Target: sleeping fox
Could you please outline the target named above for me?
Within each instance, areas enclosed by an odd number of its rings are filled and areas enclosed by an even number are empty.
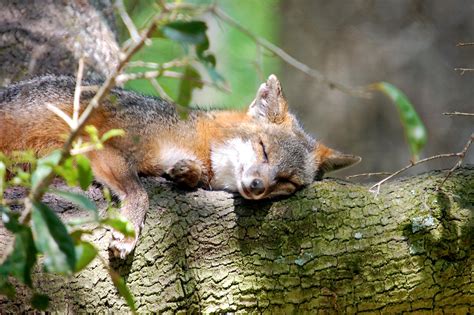
[[[140,181],[139,175],[164,176],[187,188],[203,187],[208,189],[238,192],[243,198],[256,200],[291,194],[316,179],[321,179],[324,173],[352,165],[360,161],[360,157],[344,154],[328,148],[311,137],[301,128],[297,120],[288,110],[288,105],[276,75],[270,75],[267,81],[260,86],[255,98],[246,111],[233,111],[221,110],[211,111],[193,110],[187,120],[181,120],[173,104],[162,99],[142,96],[122,89],[113,89],[109,96],[94,113],[89,122],[97,127],[100,135],[113,128],[123,129],[126,136],[113,138],[107,142],[104,149],[87,153],[96,179],[110,187],[122,202],[122,214],[132,222],[136,231],[136,238],[125,238],[120,233],[114,232],[110,247],[114,255],[123,258],[134,249],[148,209],[148,197]],[[62,119],[47,109],[47,104],[52,104],[68,114],[72,113],[75,82],[73,78],[62,76],[45,76],[13,85],[0,93],[0,151],[8,154],[14,151],[31,149],[40,156],[62,146],[69,127]],[[81,99],[82,109],[93,96],[93,92],[82,92]]]

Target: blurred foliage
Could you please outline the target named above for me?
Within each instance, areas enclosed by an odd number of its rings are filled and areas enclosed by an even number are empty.
[[[408,98],[402,91],[392,84],[385,82],[381,82],[370,85],[372,88],[385,94],[394,104],[397,108],[404,132],[406,140],[410,149],[413,161],[418,160],[419,156],[427,141],[428,136],[426,128],[423,123],[413,105]]]
[[[253,98],[258,87],[270,73],[278,73],[280,66],[280,60],[263,51],[259,53],[254,41],[244,34],[220,21],[207,12],[202,19],[208,26],[207,34],[210,39],[210,51],[217,57],[216,70],[226,81],[231,90],[230,94],[209,86],[205,86],[199,91],[194,91],[190,103],[201,106],[236,108],[248,106]],[[279,31],[279,0],[247,0],[241,1],[223,0],[215,2],[219,7],[254,33],[276,44]],[[140,60],[148,62],[163,63],[189,54],[187,47],[171,39],[163,38],[153,38],[150,45],[145,47],[134,56],[133,60]],[[159,9],[155,1],[147,0],[126,0],[126,7],[132,19],[140,30]],[[184,100],[180,94],[180,86],[184,80],[162,77],[157,80],[165,91],[173,100],[180,102]],[[140,79],[127,82],[126,87],[148,95],[159,95],[148,80]],[[212,74],[201,67],[197,67],[202,77],[208,81],[213,81]],[[120,29],[120,40],[124,43],[129,37],[127,29],[121,24]],[[201,5],[212,5],[212,1],[205,0],[185,2]],[[140,72],[148,70],[143,67],[135,67],[128,72]],[[182,73],[190,69],[172,69]],[[258,68],[257,64],[261,65],[262,71]]]
[[[21,218],[19,213],[10,209],[9,202],[4,199],[3,192],[7,187],[23,186],[27,188],[35,189],[50,173],[54,173],[62,178],[69,186],[78,186],[85,190],[90,186],[93,177],[92,170],[88,159],[80,154],[68,157],[61,163],[61,150],[55,150],[43,158],[36,160],[32,152],[18,152],[11,157],[0,154],[0,217],[3,224],[15,237],[14,244],[12,250],[0,266],[0,295],[5,295],[13,299],[15,295],[15,288],[11,282],[11,277],[15,278],[32,289],[34,293],[30,304],[38,310],[46,310],[50,299],[45,295],[35,292],[31,275],[35,264],[39,262],[45,271],[68,276],[81,271],[97,256],[98,250],[94,245],[80,238],[85,234],[91,234],[93,230],[85,230],[77,227],[86,223],[94,223],[98,226],[110,226],[124,235],[134,237],[134,229],[131,223],[121,216],[114,213],[107,215],[101,219],[95,203],[82,194],[78,193],[47,188],[47,190],[65,199],[90,212],[93,216],[84,218],[78,222],[69,222],[63,223],[56,213],[47,205],[30,197],[25,200],[25,204],[32,203],[32,208],[30,214],[24,209]],[[84,142],[75,149],[85,148],[89,150],[104,148],[104,142],[112,137],[121,136],[123,132],[113,129],[99,138],[96,128],[88,127],[87,131],[92,142]],[[106,266],[119,292],[124,298],[132,311],[134,310],[134,302],[123,280]],[[22,166],[25,161],[29,163],[29,172],[23,170]],[[40,262],[37,258],[38,254],[44,257]],[[112,204],[107,207],[112,210]],[[7,177],[7,169],[10,176]]]

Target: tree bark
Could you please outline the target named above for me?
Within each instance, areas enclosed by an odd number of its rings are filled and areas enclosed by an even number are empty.
[[[134,255],[124,262],[110,259],[110,263],[123,275],[135,298],[139,312],[219,313],[236,311],[273,314],[306,313],[399,313],[403,312],[465,314],[474,312],[473,243],[474,167],[466,167],[456,171],[443,187],[443,193],[434,191],[446,173],[437,171],[383,185],[378,197],[368,191],[367,187],[332,179],[317,182],[288,199],[271,202],[250,202],[223,192],[198,191],[185,193],[174,189],[164,181],[146,180],[151,203],[145,227]],[[100,261],[96,260],[86,269],[70,279],[37,271],[34,280],[35,286],[52,297],[50,310],[65,312],[127,311],[127,307],[117,293]],[[0,311],[29,311],[28,291],[18,285],[19,295],[13,302],[0,297]],[[108,260],[107,246],[111,233],[96,228],[90,240],[101,248],[100,255]],[[48,202],[69,218],[79,214],[63,210],[71,207],[53,197]],[[89,194],[97,195],[97,189],[92,189]]]
[[[81,56],[85,58],[85,75],[90,78],[105,78],[118,63],[119,53],[119,47],[116,37],[113,9],[108,0],[74,1],[39,0],[20,0],[18,1],[2,1],[0,15],[0,86],[6,86],[13,82],[38,75],[51,74],[76,75],[78,61]]]

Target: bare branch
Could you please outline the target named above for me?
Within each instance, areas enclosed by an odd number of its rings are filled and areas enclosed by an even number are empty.
[[[459,71],[461,72],[460,75],[464,75],[465,72],[469,72],[474,71],[474,68],[454,68],[455,71]]]
[[[178,72],[166,70],[158,70],[154,71],[150,71],[133,73],[122,74],[118,76],[116,80],[118,84],[122,84],[130,80],[143,79],[156,79],[160,77],[164,77],[182,79],[201,83],[206,85],[215,87],[215,88],[225,92],[230,93],[231,92],[229,88],[225,86],[221,86],[211,81],[190,77]]]
[[[449,153],[447,154],[442,154],[433,156],[423,159],[420,160],[416,162],[411,161],[408,165],[397,171],[393,173],[387,177],[378,182],[369,188],[369,191],[374,192],[377,196],[380,190],[380,187],[382,184],[398,175],[415,166],[432,160],[444,158],[450,158],[457,157],[459,153]]]
[[[72,119],[73,125],[72,129],[77,128],[78,118],[79,118],[80,102],[81,88],[82,80],[84,65],[84,60],[82,56],[80,59],[79,57],[79,62],[76,80],[76,83],[74,96],[73,111],[73,115]]]
[[[437,159],[446,158],[453,158],[458,157],[459,159],[458,161],[448,173],[446,177],[443,181],[437,188],[438,191],[446,180],[450,177],[454,170],[461,166],[465,156],[471,145],[474,140],[474,133],[472,133],[468,141],[464,147],[463,150],[457,153],[453,153],[441,154],[422,159],[416,162],[411,161],[408,165],[386,177],[369,188],[369,190],[377,195],[379,194],[380,190],[382,184],[398,175],[415,166],[423,163]]]
[[[48,109],[54,113],[66,122],[71,129],[73,129],[75,128],[75,124],[73,120],[63,111],[56,106],[51,103],[46,103],[47,109]]]
[[[168,101],[170,101],[172,100],[170,96],[167,94],[163,88],[158,82],[155,78],[152,78],[148,80],[154,88],[162,98]]]
[[[256,46],[256,56],[255,65],[256,69],[261,81],[264,81],[265,79],[264,71],[263,66],[263,53],[262,46],[258,44]]]
[[[70,152],[73,143],[81,131],[88,121],[91,115],[115,84],[115,79],[122,71],[133,55],[144,45],[145,41],[155,29],[160,20],[161,20],[164,15],[160,14],[155,16],[148,27],[141,36],[139,41],[132,44],[123,51],[121,53],[121,58],[119,63],[102,85],[87,106],[78,121],[76,128],[72,130],[61,150],[61,156],[59,164],[65,161],[70,156]],[[25,201],[25,210],[20,221],[23,223],[27,223],[31,218],[32,205],[33,201],[40,200],[46,191],[46,189],[51,183],[55,176],[53,172],[50,172],[49,175],[39,182],[30,192]]]
[[[371,173],[364,173],[347,176],[346,175],[346,179],[351,179],[360,177],[364,177],[381,176],[385,176],[390,175],[393,173],[385,172],[373,172]]]
[[[129,32],[131,39],[136,43],[140,41],[140,36],[132,20],[126,11],[125,6],[123,2],[123,0],[116,0],[115,3],[116,8],[117,8],[122,20],[127,28]]]
[[[455,112],[447,112],[443,113],[443,115],[452,116],[474,116],[474,113],[461,112],[457,112],[457,111]]]
[[[470,46],[474,45],[474,42],[460,42],[455,46],[460,47],[466,46]]]
[[[151,62],[137,61],[131,61],[127,66],[127,68],[138,67],[144,67],[152,69],[160,70],[169,69],[175,67],[182,67],[186,66],[190,64],[190,59],[188,58],[182,58],[184,59],[179,59],[168,62],[161,64]]]
[[[317,70],[310,67],[290,55],[284,50],[263,38],[258,36],[243,26],[223,11],[217,7],[213,6],[208,9],[216,16],[216,17],[245,34],[259,45],[276,55],[290,65],[312,77],[321,83],[326,85],[332,89],[337,89],[345,93],[356,96],[366,98],[370,96],[370,94],[365,88],[353,88],[331,80]]]
[[[447,175],[441,183],[436,189],[437,191],[443,186],[447,179],[451,176],[455,169],[459,168],[462,164],[466,154],[469,149],[471,145],[474,140],[474,133],[472,133],[469,139],[461,152],[458,153],[459,159],[457,163],[449,170]]]

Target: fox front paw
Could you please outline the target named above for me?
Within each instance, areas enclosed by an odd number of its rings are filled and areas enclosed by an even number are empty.
[[[137,237],[133,238],[129,237],[123,237],[125,236],[121,233],[114,231],[112,234],[112,239],[109,246],[109,250],[110,250],[114,257],[117,257],[121,259],[125,259],[127,255],[129,255],[134,249],[137,243],[138,239]]]
[[[187,188],[195,188],[198,184],[201,179],[202,175],[202,168],[200,164],[196,161],[187,159],[183,159],[174,164],[173,168],[169,171],[169,175],[174,182],[180,186]]]

